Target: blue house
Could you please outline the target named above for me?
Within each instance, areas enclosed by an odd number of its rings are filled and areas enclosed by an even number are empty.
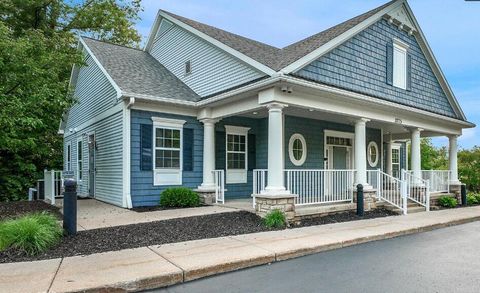
[[[429,194],[449,191],[459,185],[457,167],[457,138],[465,128],[475,127],[465,117],[434,56],[406,0],[395,0],[286,47],[278,48],[253,40],[165,11],[159,11],[144,49],[140,50],[83,37],[79,38],[79,49],[84,52],[87,66],[73,68],[71,81],[77,101],[66,114],[60,129],[64,137],[64,169],[75,173],[79,194],[127,208],[158,205],[161,191],[168,187],[183,186],[197,190],[206,201],[223,202],[238,198],[251,199],[260,214],[278,207],[290,214],[301,206],[329,204],[351,204],[355,199],[355,185],[361,184],[374,202],[384,202],[407,213],[407,200],[429,209]],[[450,140],[449,171],[421,170],[420,138],[446,135]]]

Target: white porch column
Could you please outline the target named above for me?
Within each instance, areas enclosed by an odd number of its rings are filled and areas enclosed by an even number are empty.
[[[389,139],[386,142],[387,153],[386,156],[386,173],[391,176],[393,176],[392,157],[393,157],[392,146],[392,142],[391,135],[389,135]]]
[[[204,134],[203,157],[203,180],[202,184],[198,188],[199,190],[212,191],[215,189],[214,178],[213,172],[215,169],[215,124],[219,120],[209,119],[202,119],[201,121],[204,125]]]
[[[370,120],[362,118],[355,122],[354,153],[354,159],[356,172],[355,175],[355,184],[362,184],[365,190],[372,187],[367,183],[367,164],[366,151],[367,153],[366,146],[366,123]]]
[[[277,195],[290,193],[286,189],[284,183],[284,128],[284,123],[282,110],[286,105],[278,103],[272,103],[267,105],[269,111],[268,128],[268,184],[264,191],[268,194]]]
[[[420,132],[423,130],[418,128],[415,128],[411,129],[411,166],[412,172],[414,177],[418,178],[422,178],[421,169],[421,147]]]
[[[454,135],[453,136],[449,136],[449,169],[451,174],[450,175],[450,184],[454,184],[457,185],[461,184],[461,183],[458,178],[458,173],[457,154],[458,148],[457,141],[457,137],[458,136]]]

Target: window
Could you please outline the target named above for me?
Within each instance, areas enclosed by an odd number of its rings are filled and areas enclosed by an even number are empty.
[[[77,181],[81,181],[83,177],[83,147],[82,149],[83,143],[81,137],[77,142]]]
[[[66,171],[71,171],[71,143],[69,143],[71,142],[67,143],[67,147],[66,156],[67,156],[66,160],[67,162],[66,167]]]
[[[372,141],[368,144],[367,151],[367,156],[369,164],[372,167],[376,167],[378,163],[379,159],[379,151],[377,143],[373,141]]]
[[[191,61],[189,60],[185,62],[185,75],[191,74],[191,69],[192,71],[191,65]]]
[[[328,145],[347,146],[352,146],[352,140],[351,138],[341,137],[331,136],[327,136],[326,140]]]
[[[396,178],[399,178],[400,176],[400,147],[398,146],[392,146],[392,176]]]
[[[398,40],[394,40],[393,49],[393,85],[399,88],[406,89],[407,85],[407,50],[409,46]]]
[[[182,182],[182,133],[184,120],[164,119],[165,118],[152,117],[154,128],[153,142],[154,148],[154,164],[153,168],[154,174],[154,185],[180,185]]]
[[[296,133],[291,136],[289,142],[289,156],[290,160],[295,166],[299,166],[303,165],[306,159],[307,154],[306,141],[303,135]]]
[[[226,157],[227,165],[226,163],[227,174],[226,179],[227,183],[247,183],[247,170],[248,166],[247,155],[248,149],[247,135],[249,128],[234,126],[225,126],[226,130]]]

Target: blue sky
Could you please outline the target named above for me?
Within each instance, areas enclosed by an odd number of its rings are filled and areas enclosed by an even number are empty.
[[[299,0],[295,1],[277,0],[244,0],[240,1],[218,0],[143,0],[144,10],[141,15],[141,20],[136,26],[146,40],[158,9],[162,9],[278,47],[282,47],[302,39],[387,2],[387,0]],[[446,0],[410,0],[409,2],[434,53],[469,121],[480,126],[480,32],[480,1]],[[469,148],[480,143],[477,128],[465,130],[459,141],[460,147]],[[446,145],[448,141],[444,138],[437,138],[433,141],[438,145]]]

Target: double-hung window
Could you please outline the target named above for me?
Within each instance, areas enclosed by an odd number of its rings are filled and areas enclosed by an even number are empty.
[[[392,176],[396,178],[400,178],[400,146],[396,145],[395,145],[393,146],[392,147]]]
[[[394,86],[402,89],[406,89],[407,85],[407,55],[408,45],[400,41],[395,39],[393,45],[393,84]]]
[[[81,181],[83,177],[83,143],[81,137],[77,142],[77,181]]]
[[[248,134],[249,128],[234,126],[225,126],[226,130],[226,183],[247,183],[248,157],[247,159],[248,149]]]
[[[182,148],[183,128],[184,120],[169,119],[154,117],[152,118],[154,129],[153,141],[154,151],[153,169],[154,173],[154,185],[182,185]]]

